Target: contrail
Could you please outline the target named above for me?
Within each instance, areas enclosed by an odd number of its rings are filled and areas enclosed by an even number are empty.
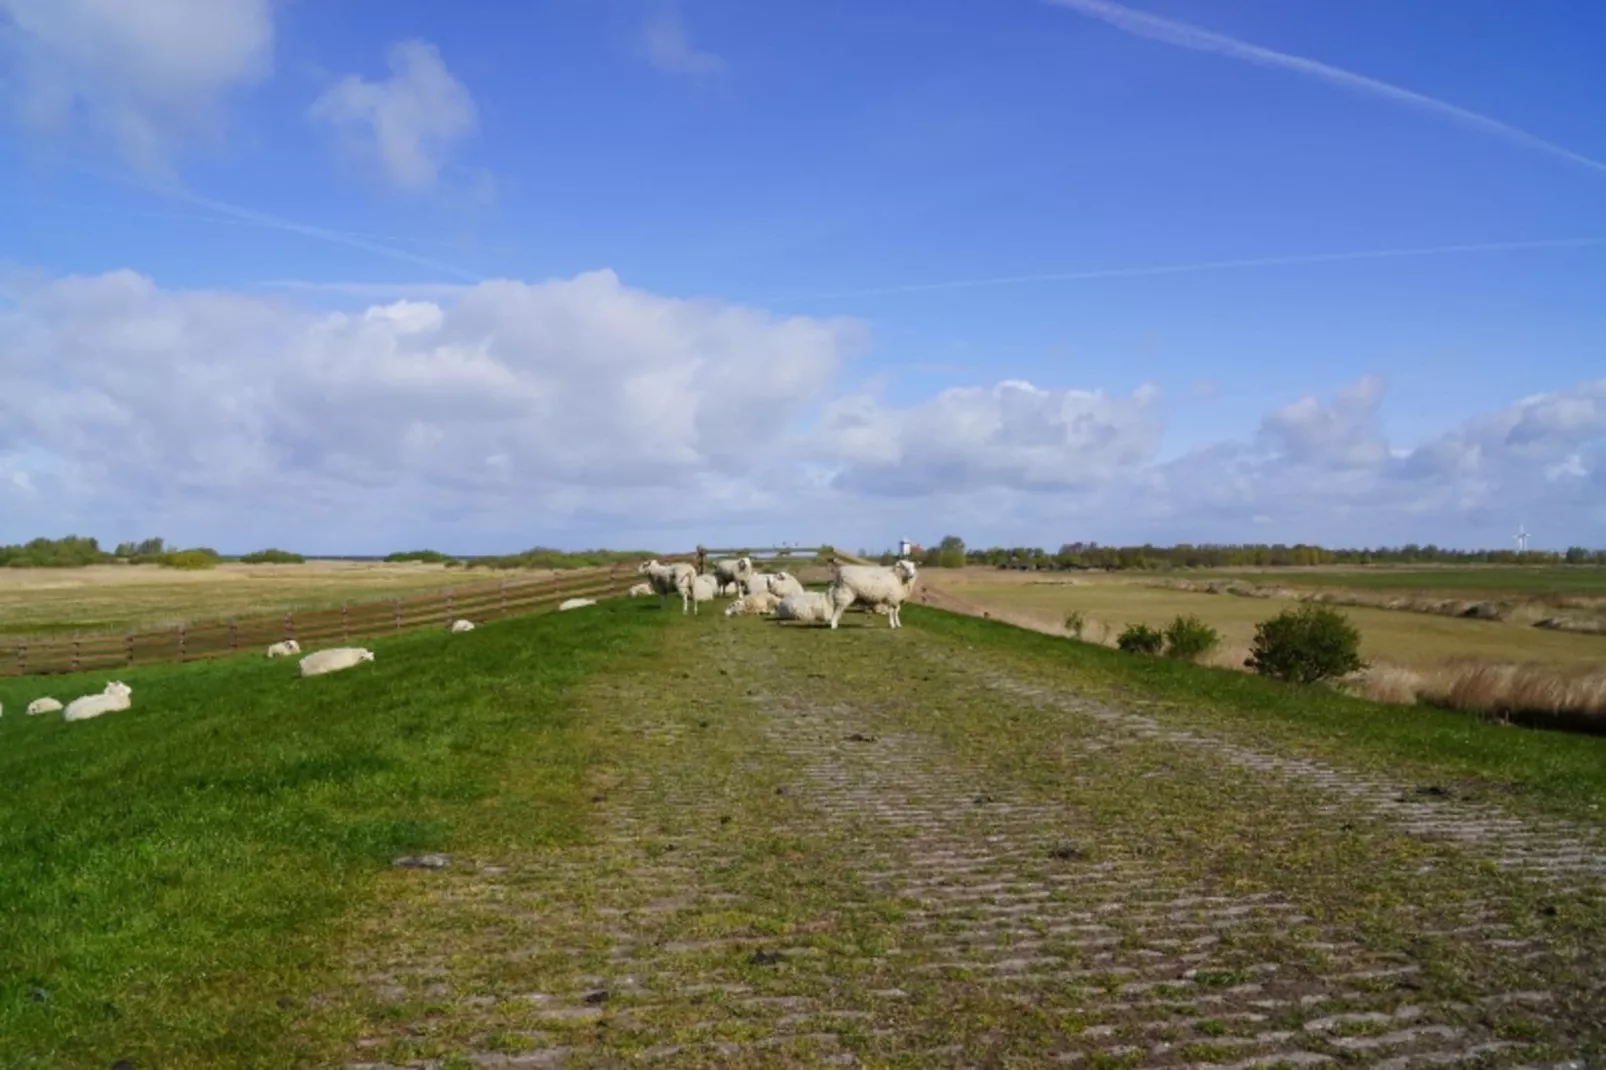
[[[415,254],[372,239],[365,235],[298,222],[198,194],[174,184],[165,183],[159,188],[151,184],[134,181],[113,173],[100,173],[84,169],[86,173],[149,193],[192,204],[237,221],[269,229],[298,234],[331,243],[359,249],[396,260],[444,272],[473,283],[484,281],[484,277],[463,267]]]
[[[1605,174],[1606,163],[1575,152],[1500,121],[1441,100],[1313,60],[1262,47],[1183,23],[1125,7],[1107,0],[1045,0],[1050,3],[1102,20],[1126,32],[1186,48],[1217,53],[1253,63],[1277,67],[1347,89],[1392,101],[1557,157]]]
[[[1220,270],[1395,258],[1461,253],[1606,246],[1606,237],[1481,243],[1380,250],[1309,254],[1198,262],[1189,264],[1100,269],[1070,272],[980,278],[797,296],[785,299],[790,301],[846,298],[998,286],[1026,283],[1097,280],[1114,278],[1199,273]]]

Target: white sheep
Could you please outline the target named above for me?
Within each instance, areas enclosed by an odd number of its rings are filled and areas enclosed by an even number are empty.
[[[788,595],[780,600],[775,613],[778,619],[812,623],[825,623],[831,620],[833,607],[826,593],[806,591],[800,591]]]
[[[300,653],[301,649],[297,641],[292,638],[272,644],[268,647],[267,654],[269,658],[288,656]]]
[[[347,669],[365,662],[374,661],[374,653],[366,648],[344,647],[318,651],[300,659],[300,673],[304,677],[322,674]]]
[[[700,612],[700,603],[711,601],[720,594],[724,587],[723,581],[716,575],[712,574],[696,575],[689,586],[689,595],[694,613]]]
[[[579,597],[567,599],[558,606],[559,611],[564,611],[597,604],[594,599]]]
[[[106,713],[128,709],[131,704],[131,688],[124,683],[115,681],[107,684],[101,693],[82,696],[69,703],[64,711],[63,718],[65,722],[75,722],[94,718]]]
[[[683,613],[689,611],[691,583],[696,574],[693,566],[685,562],[675,562],[669,565],[662,565],[655,558],[638,566],[638,572],[645,574],[654,591],[659,594],[661,607],[666,609],[668,596],[673,593],[680,593],[683,605]]]
[[[629,588],[627,595],[632,598],[645,596],[649,596],[654,593],[651,583],[638,583]]]
[[[450,624],[449,628],[449,632],[455,634],[464,633],[474,630],[475,626],[471,621],[464,619],[457,619]]]
[[[727,588],[734,587],[739,593],[743,581],[753,570],[750,557],[743,556],[734,559],[717,561],[713,564],[713,575],[718,581],[717,593],[724,593]]]
[[[27,716],[34,716],[63,710],[63,704],[58,700],[52,697],[46,696],[33,700],[26,709]]]
[[[805,589],[799,581],[787,571],[781,571],[770,575],[768,583],[768,591],[780,598],[784,598],[791,594],[802,593]]]
[[[901,628],[900,607],[912,591],[918,571],[912,561],[901,559],[891,566],[844,565],[837,568],[835,577],[827,593],[832,609],[830,624],[833,629],[837,628],[843,611],[856,602],[872,608],[879,605],[887,606],[889,627]]]
[[[750,614],[763,615],[773,615],[781,600],[769,591],[758,591],[741,596],[727,605],[724,611],[727,616]]]

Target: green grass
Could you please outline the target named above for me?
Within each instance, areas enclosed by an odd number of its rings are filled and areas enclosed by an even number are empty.
[[[1384,705],[1346,696],[1326,688],[1286,685],[1241,672],[1192,665],[1165,658],[1140,656],[915,605],[904,610],[905,620],[940,636],[984,648],[992,655],[1009,658],[1014,666],[1081,691],[1105,691],[1136,712],[1153,706],[1186,708],[1189,722],[1207,721],[1234,730],[1235,735],[1278,748],[1370,766],[1385,764],[1402,776],[1523,785],[1522,797],[1549,809],[1606,822],[1606,738],[1493,725],[1456,711]]]
[[[1504,595],[1535,597],[1548,596],[1606,596],[1606,568],[1595,566],[1554,567],[1484,566],[1463,566],[1432,569],[1337,569],[1325,570],[1271,569],[1261,571],[1207,570],[1210,578],[1233,579],[1263,585],[1402,591],[1417,591],[1444,597],[1462,594],[1477,598]]]
[[[83,1067],[130,1059],[139,1067],[317,1066],[354,1026],[334,1013],[309,1010],[309,996],[342,984],[338,947],[352,921],[373,909],[394,855],[405,852],[493,850],[511,841],[527,848],[572,841],[581,830],[587,751],[570,725],[569,688],[652,646],[643,634],[665,618],[629,604],[487,625],[468,636],[420,634],[375,642],[376,662],[337,675],[302,680],[295,661],[256,658],[73,677],[0,679],[0,845],[0,1066]],[[46,693],[65,700],[97,690],[113,677],[134,688],[133,709],[78,724],[22,716],[28,700]]]

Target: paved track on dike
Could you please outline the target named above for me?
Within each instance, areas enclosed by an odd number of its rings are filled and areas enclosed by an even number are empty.
[[[1081,693],[1071,672],[975,649],[912,624],[894,632],[878,617],[854,617],[838,633],[707,614],[665,626],[657,669],[588,683],[583,716],[600,755],[587,845],[408,874],[408,911],[360,966],[377,1009],[348,1067],[861,1066],[950,1067],[1601,1066],[1606,1020],[1606,843],[1596,828],[1518,814],[1495,797],[1461,798],[1375,768],[1349,768],[1247,743],[1219,721],[1172,709],[1117,708]]]

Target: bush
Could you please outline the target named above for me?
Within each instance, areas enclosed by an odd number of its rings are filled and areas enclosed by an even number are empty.
[[[391,553],[384,559],[388,563],[416,562],[431,563],[440,563],[452,560],[449,555],[433,550],[426,549]]]
[[[305,556],[273,548],[263,550],[244,555],[239,560],[246,564],[300,564],[305,562]]]
[[[36,538],[24,544],[0,546],[0,564],[18,568],[37,567],[70,568],[110,562],[113,557],[101,550],[95,538],[70,535],[60,539]]]
[[[1159,654],[1165,643],[1165,634],[1144,624],[1134,624],[1127,627],[1117,639],[1117,645],[1120,650],[1130,653],[1145,654]]]
[[[1295,609],[1290,609],[1257,625],[1251,656],[1244,664],[1259,674],[1285,681],[1306,684],[1346,675],[1367,667],[1359,655],[1360,634],[1342,613],[1328,606],[1307,604]]]
[[[1065,628],[1077,639],[1082,639],[1087,621],[1081,611],[1074,610],[1066,614],[1064,624]]]
[[[1166,656],[1187,661],[1195,661],[1215,648],[1220,640],[1219,633],[1199,617],[1192,615],[1178,615],[1164,631]]]
[[[215,550],[208,548],[195,548],[186,550],[170,552],[163,555],[157,560],[159,564],[166,567],[188,570],[211,569],[221,563],[221,556]]]

